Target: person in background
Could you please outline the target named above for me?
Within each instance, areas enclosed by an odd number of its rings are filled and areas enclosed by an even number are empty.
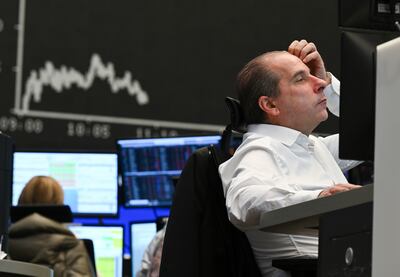
[[[18,205],[28,205],[41,204],[64,205],[64,193],[62,188],[58,181],[52,177],[48,176],[35,176],[30,179],[23,189],[21,193],[18,201]]]
[[[54,276],[78,276],[89,277],[96,276],[83,242],[75,237],[74,234],[61,224],[36,213],[34,213],[14,223],[9,229],[9,256],[11,259],[38,264],[47,265],[54,270]],[[54,178],[47,176],[35,176],[25,186],[19,198],[18,205],[63,205],[64,199],[64,195],[62,187]]]
[[[141,266],[140,270],[136,273],[135,277],[158,277],[159,275],[161,260],[163,244],[165,235],[166,227],[168,225],[164,225],[164,227],[156,233],[156,234],[150,242],[145,251],[142,259]]]
[[[272,259],[318,257],[318,237],[312,237],[272,233],[260,231],[260,218],[263,213],[294,204],[358,188],[359,186],[348,183],[342,171],[347,170],[359,164],[359,162],[338,160],[338,135],[333,135],[322,139],[311,134],[317,126],[328,118],[327,107],[334,114],[339,115],[339,81],[326,71],[323,61],[315,45],[305,40],[291,42],[288,51],[273,51],[258,56],[245,65],[237,77],[237,90],[248,128],[242,142],[231,159],[220,165],[219,170],[223,185],[229,219],[237,227],[245,232],[252,247],[258,265],[264,277],[287,277],[291,274],[272,267]]]

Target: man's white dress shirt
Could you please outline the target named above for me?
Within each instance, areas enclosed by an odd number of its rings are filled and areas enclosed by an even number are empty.
[[[227,208],[230,221],[246,233],[263,276],[274,277],[286,277],[291,275],[271,266],[271,259],[302,257],[316,257],[318,253],[318,237],[299,236],[273,233],[259,231],[260,214],[279,208],[317,198],[321,191],[335,184],[348,182],[341,170],[347,170],[355,166],[359,162],[338,160],[338,135],[333,135],[322,139],[311,135],[307,136],[295,130],[280,126],[265,124],[254,124],[248,126],[248,132],[244,135],[243,142],[236,151],[233,157],[221,165],[219,169],[223,185]],[[326,88],[324,92],[328,99],[328,107],[333,114],[339,115],[339,82],[333,78],[332,84]]]

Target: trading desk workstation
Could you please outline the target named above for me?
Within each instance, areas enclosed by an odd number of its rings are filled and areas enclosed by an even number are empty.
[[[318,276],[371,276],[371,251],[372,235],[372,215],[373,185],[369,184],[357,189],[326,197],[316,199],[304,202],[279,209],[263,214],[260,221],[264,231],[302,235],[319,237]]]

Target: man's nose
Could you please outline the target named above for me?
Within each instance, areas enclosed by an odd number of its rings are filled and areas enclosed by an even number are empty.
[[[327,85],[328,87],[328,82],[322,79],[312,75],[311,74],[311,78],[313,83],[315,93],[319,93],[323,92],[324,89]]]

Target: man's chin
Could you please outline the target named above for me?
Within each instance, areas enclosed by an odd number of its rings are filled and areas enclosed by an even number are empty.
[[[326,110],[322,113],[321,118],[321,122],[326,121],[328,119],[329,115],[328,111]]]

